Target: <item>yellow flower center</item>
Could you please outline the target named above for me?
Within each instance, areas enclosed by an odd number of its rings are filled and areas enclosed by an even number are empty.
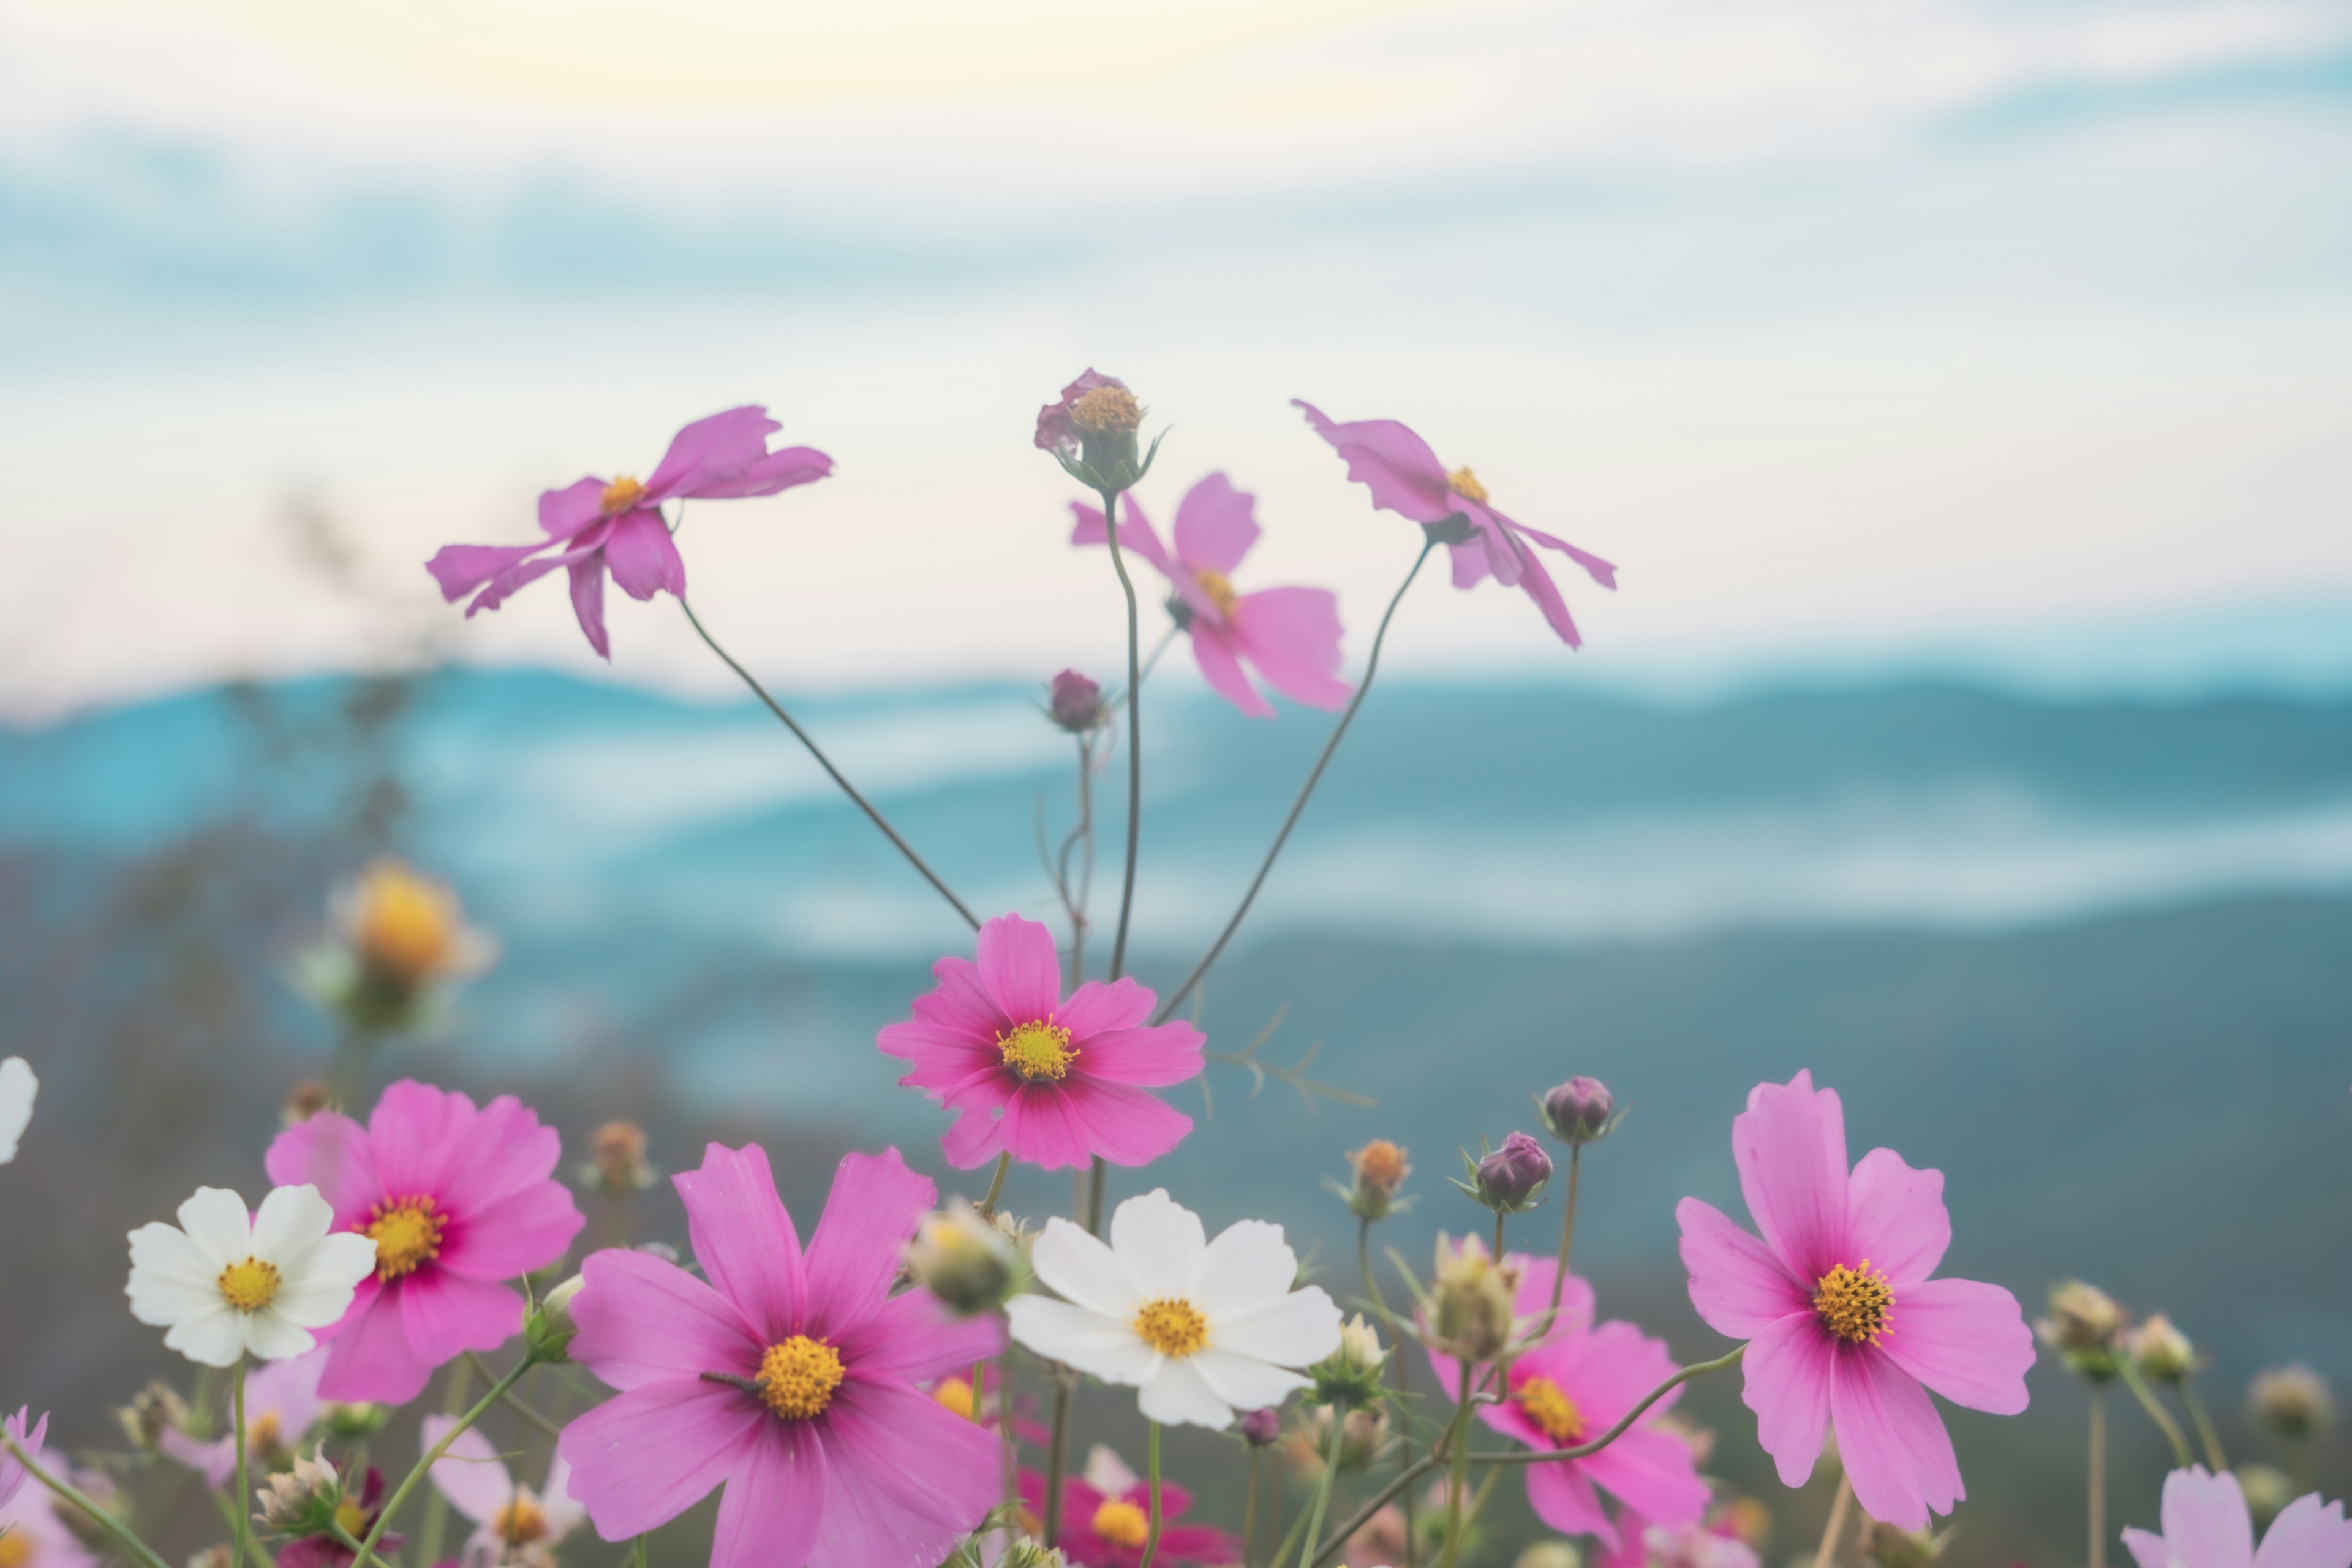
[[[1149,1517],[1144,1509],[1131,1502],[1112,1499],[1100,1503],[1090,1522],[1091,1532],[1108,1543],[1124,1549],[1138,1549],[1144,1545],[1149,1536]]]
[[[1385,1193],[1393,1194],[1409,1172],[1405,1150],[1389,1140],[1373,1140],[1349,1156],[1356,1173],[1360,1179]]]
[[[1139,1338],[1160,1353],[1176,1358],[1189,1357],[1206,1347],[1208,1337],[1208,1320],[1199,1310],[1181,1298],[1161,1298],[1147,1301],[1139,1308],[1131,1324]]]
[[[1489,500],[1489,493],[1469,467],[1465,466],[1453,470],[1448,476],[1448,484],[1452,491],[1473,502],[1484,504]]]
[[[1071,404],[1070,417],[1083,431],[1102,432],[1133,430],[1139,426],[1143,411],[1132,393],[1122,387],[1105,386],[1093,389],[1080,395]]]
[[[941,1381],[932,1391],[932,1398],[941,1406],[968,1420],[975,1418],[976,1402],[971,1384],[961,1377],[950,1377]]]
[[[762,1358],[759,1376],[761,1398],[775,1414],[785,1419],[807,1419],[824,1412],[845,1375],[840,1355],[828,1344],[796,1334],[782,1342],[769,1347]]]
[[[225,1299],[238,1310],[249,1313],[266,1307],[277,1293],[280,1281],[280,1273],[274,1264],[250,1257],[243,1261],[226,1266],[218,1278],[218,1287]]]
[[[1071,1031],[1047,1021],[1021,1024],[998,1040],[1003,1064],[1014,1069],[1026,1082],[1062,1080],[1079,1052],[1071,1046]]]
[[[1541,1428],[1555,1445],[1565,1446],[1577,1442],[1586,1430],[1579,1410],[1554,1381],[1541,1376],[1529,1376],[1511,1395],[1525,1415]]]
[[[1238,602],[1238,596],[1224,574],[1211,568],[1195,568],[1192,574],[1197,584],[1214,605],[1221,618],[1229,622],[1233,619]]]
[[[421,981],[446,965],[456,945],[458,920],[455,902],[445,889],[388,861],[370,868],[361,883],[355,942],[362,958],[374,969],[409,984]]]
[[[37,1552],[37,1544],[33,1539],[30,1531],[20,1526],[8,1529],[5,1535],[0,1535],[0,1568],[21,1568],[32,1562]]]
[[[412,1273],[425,1262],[437,1257],[447,1217],[436,1212],[433,1198],[420,1194],[382,1202],[372,1206],[370,1222],[361,1228],[378,1244],[376,1272],[380,1280],[388,1282]]]
[[[363,1540],[369,1529],[369,1519],[356,1498],[346,1496],[337,1505],[334,1516],[336,1523],[345,1531],[355,1538]]]
[[[600,511],[606,516],[614,515],[635,506],[644,492],[644,485],[633,476],[622,476],[614,479],[604,489],[600,503]]]
[[[282,1442],[282,1420],[279,1411],[272,1409],[261,1412],[247,1422],[248,1447],[255,1450],[268,1451],[277,1449]]]
[[[498,1511],[491,1521],[491,1529],[497,1536],[510,1545],[517,1545],[543,1539],[548,1532],[546,1516],[536,1501],[526,1496],[517,1496],[510,1503]]]
[[[1818,1279],[1811,1305],[1824,1326],[1848,1342],[1876,1344],[1888,1324],[1895,1297],[1884,1275],[1864,1258],[1858,1269],[1838,1265]]]

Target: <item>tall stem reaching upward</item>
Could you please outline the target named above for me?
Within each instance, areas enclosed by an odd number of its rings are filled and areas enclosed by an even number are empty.
[[[1139,717],[1141,678],[1139,604],[1133,583],[1126,566],[1117,521],[1117,506],[1121,491],[1107,489],[1102,491],[1107,537],[1112,563],[1126,600],[1128,640],[1128,688],[1126,698],[1130,760],[1129,772],[1125,858],[1121,895],[1108,976],[1113,982],[1124,975],[1139,844],[1140,786],[1142,742]]]

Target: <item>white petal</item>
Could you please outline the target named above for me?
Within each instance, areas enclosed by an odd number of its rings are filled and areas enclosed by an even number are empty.
[[[210,1263],[183,1231],[163,1222],[152,1222],[129,1234],[131,1265],[127,1290],[139,1321],[158,1326],[167,1325],[193,1313],[224,1304],[217,1283],[221,1267]]]
[[[38,1084],[37,1078],[23,1058],[10,1057],[0,1062],[0,1164],[15,1160],[20,1139],[31,1117]]]
[[[1134,1386],[1147,1381],[1160,1357],[1125,1322],[1076,1305],[1030,1294],[1015,1298],[1007,1307],[1011,1337],[1034,1352],[1113,1383]]]
[[[1174,1202],[1163,1187],[1128,1200],[1117,1206],[1109,1229],[1109,1242],[1145,1299],[1183,1297],[1207,1244],[1200,1217]]]
[[[1280,1405],[1291,1393],[1309,1385],[1310,1380],[1251,1356],[1213,1346],[1189,1358],[1213,1394],[1223,1402],[1238,1409],[1252,1410]]]
[[[1109,1445],[1097,1443],[1090,1447],[1081,1475],[1087,1484],[1108,1496],[1116,1497],[1127,1491],[1141,1479]]]
[[[1158,1375],[1143,1386],[1139,1395],[1139,1410],[1149,1419],[1165,1425],[1193,1425],[1221,1431],[1231,1426],[1235,1413],[1211,1390],[1192,1359],[1168,1361]]]
[[[330,1235],[280,1261],[281,1282],[270,1307],[291,1322],[314,1330],[335,1322],[349,1307],[357,1285],[375,1269],[376,1244],[371,1237],[350,1231]]]
[[[315,1339],[305,1328],[290,1322],[272,1306],[264,1308],[246,1316],[243,1335],[245,1345],[257,1359],[275,1362],[305,1353],[317,1346]]]
[[[255,1257],[283,1268],[290,1258],[326,1236],[333,1225],[333,1211],[313,1184],[273,1188],[262,1201],[253,1221],[250,1244]]]
[[[177,1210],[181,1227],[210,1266],[211,1272],[216,1276],[222,1269],[252,1256],[250,1215],[240,1195],[230,1190],[202,1186]]]
[[[214,1310],[181,1319],[165,1336],[165,1346],[201,1364],[225,1368],[234,1365],[245,1348],[245,1316],[217,1299]]]
[[[1281,1226],[1248,1219],[1230,1226],[1203,1252],[1185,1293],[1191,1301],[1213,1318],[1269,1305],[1289,1292],[1297,1283],[1297,1259],[1285,1241]]]
[[[1282,1366],[1307,1366],[1326,1358],[1339,1348],[1341,1313],[1320,1288],[1309,1287],[1265,1306],[1230,1317],[1213,1318],[1212,1341],[1213,1346]]]
[[[136,1320],[151,1326],[168,1327],[227,1305],[216,1287],[209,1282],[198,1286],[173,1277],[133,1268],[126,1289],[131,1311]]]
[[[1050,1219],[1033,1247],[1032,1266],[1038,1279],[1066,1299],[1111,1317],[1125,1320],[1142,1296],[1129,1270],[1108,1246],[1082,1227],[1059,1217]]]
[[[551,1543],[567,1534],[585,1517],[584,1506],[570,1496],[569,1484],[572,1468],[559,1450],[551,1459],[541,1497],[542,1510],[549,1525]]]

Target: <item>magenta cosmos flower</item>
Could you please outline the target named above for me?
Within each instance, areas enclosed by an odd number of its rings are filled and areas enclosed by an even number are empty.
[[[2121,1535],[2140,1568],[2346,1568],[2352,1563],[2352,1522],[2347,1522],[2342,1503],[2324,1504],[2316,1492],[2296,1499],[2278,1514],[2256,1550],[2250,1513],[2237,1478],[2225,1472],[2217,1477],[2200,1467],[2173,1470],[2168,1477],[2161,1496],[2161,1535],[2126,1527]]]
[[[1120,542],[1156,567],[1175,589],[1169,607],[1190,636],[1197,662],[1210,686],[1250,717],[1273,717],[1274,711],[1244,674],[1244,661],[1276,689],[1301,703],[1328,710],[1343,706],[1354,689],[1335,675],[1341,663],[1341,629],[1335,594],[1320,588],[1278,587],[1239,595],[1229,578],[1262,531],[1253,517],[1255,496],[1234,489],[1223,474],[1215,472],[1195,484],[1180,503],[1173,528],[1174,552],[1166,549],[1129,492],[1121,497],[1129,516],[1120,523]],[[1074,501],[1074,544],[1108,543],[1102,510]]]
[[[319,1336],[331,1345],[317,1391],[329,1400],[404,1403],[421,1393],[433,1369],[467,1350],[494,1351],[521,1328],[523,1302],[505,1283],[561,1258],[585,1220],[566,1187],[550,1178],[560,1156],[560,1136],[512,1097],[501,1096],[478,1110],[468,1097],[405,1079],[386,1089],[365,1128],[339,1112],[320,1112],[280,1133],[268,1149],[266,1167],[278,1185],[313,1184],[333,1207],[336,1227],[368,1235],[377,1243],[377,1264],[341,1320]]]
[[[1069,1562],[1084,1568],[1139,1568],[1150,1529],[1150,1484],[1128,1472],[1108,1490],[1095,1484],[1100,1474],[1064,1478],[1062,1531],[1056,1544]],[[1163,1479],[1160,1486],[1162,1525],[1156,1562],[1230,1564],[1243,1561],[1239,1539],[1213,1527],[1175,1523],[1189,1510],[1192,1498],[1187,1489]],[[1034,1517],[1045,1512],[1045,1484],[1041,1474],[1024,1469],[1017,1479],[1023,1505]],[[1099,1450],[1088,1471],[1099,1472],[1107,1450]],[[1108,1462],[1124,1471],[1127,1468],[1112,1455]]]
[[[601,657],[611,658],[604,616],[604,584],[607,570],[625,593],[643,602],[664,589],[683,599],[686,589],[684,563],[658,508],[670,500],[737,499],[772,494],[829,476],[831,458],[807,446],[768,450],[767,437],[781,427],[761,405],[744,405],[691,423],[679,431],[649,479],[584,477],[567,488],[541,492],[538,521],[547,539],[514,546],[452,545],[443,547],[426,565],[449,602],[473,592],[466,615],[499,607],[510,594],[560,565],[568,568],[574,612],[590,644]]]
[[[1061,994],[1061,965],[1048,928],[1012,914],[988,921],[977,936],[977,962],[945,956],[932,966],[938,987],[912,1003],[913,1019],[884,1027],[877,1037],[879,1049],[913,1064],[899,1083],[926,1089],[934,1100],[961,1113],[941,1142],[950,1163],[969,1170],[1008,1150],[1015,1159],[1054,1170],[1083,1164],[1098,1155],[1112,1163],[1138,1167],[1171,1152],[1193,1125],[1191,1119],[1147,1090],[1188,1080],[1203,1069],[1202,1033],[1181,1020],[1147,1026],[1157,995],[1130,978],[1085,984],[1065,1001]]]
[[[1601,588],[1615,589],[1615,566],[1558,538],[1514,521],[1491,506],[1488,492],[1467,466],[1448,470],[1423,438],[1403,424],[1390,419],[1337,423],[1303,400],[1293,399],[1313,426],[1347,460],[1349,479],[1367,485],[1375,506],[1429,526],[1459,517],[1466,523],[1467,537],[1448,538],[1454,585],[1466,590],[1490,575],[1504,584],[1521,586],[1537,604],[1558,636],[1572,648],[1582,641],[1560,592],[1529,542],[1560,552],[1579,564]]]
[[[1918,1531],[1966,1496],[1950,1440],[1927,1389],[1969,1408],[2013,1415],[2029,1403],[2023,1377],[2036,1352],[2014,1296],[1995,1285],[1931,1277],[1951,1239],[1940,1172],[1913,1170],[1891,1149],[1874,1149],[1848,1172],[1842,1105],[1834,1090],[1814,1090],[1809,1072],[1800,1071],[1788,1085],[1759,1084],[1733,1124],[1733,1149],[1744,1197],[1763,1239],[1745,1232],[1712,1205],[1686,1197],[1676,1207],[1691,1299],[1701,1318],[1722,1333],[1747,1340],[1744,1401],[1758,1415],[1759,1439],[1789,1487],[1804,1484],[1832,1426],[1858,1502],[1874,1519]]]
[[[667,1522],[723,1482],[711,1568],[932,1568],[987,1512],[1001,1493],[1003,1449],[997,1435],[946,1408],[919,1384],[1001,1352],[1004,1336],[995,1316],[956,1319],[924,1289],[890,1295],[904,1247],[937,1197],[932,1183],[908,1171],[896,1150],[842,1160],[824,1215],[805,1252],[777,1194],[764,1150],[709,1145],[700,1170],[672,1178],[687,1209],[693,1253],[709,1282],[646,1254],[612,1248],[591,1255],[571,1310],[579,1329],[569,1353],[622,1393],[567,1426],[558,1449],[572,1468],[570,1488],[605,1541],[623,1541]]]

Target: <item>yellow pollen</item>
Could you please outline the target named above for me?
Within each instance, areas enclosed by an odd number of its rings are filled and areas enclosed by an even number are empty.
[[[1083,430],[1097,433],[1132,430],[1139,426],[1143,411],[1132,393],[1122,387],[1104,386],[1087,391],[1074,401],[1070,408],[1070,419]]]
[[[1149,1538],[1149,1518],[1144,1509],[1131,1502],[1112,1499],[1100,1503],[1090,1522],[1091,1532],[1107,1543],[1127,1550],[1139,1549]]]
[[[1238,596],[1224,574],[1211,568],[1194,568],[1192,573],[1199,586],[1213,604],[1221,618],[1229,622],[1233,619],[1238,602]]]
[[[932,1398],[941,1406],[968,1420],[975,1417],[976,1404],[971,1384],[962,1378],[950,1377],[940,1382],[932,1391]]]
[[[1174,1358],[1186,1358],[1207,1347],[1208,1323],[1204,1314],[1182,1298],[1161,1298],[1147,1301],[1139,1308],[1131,1324],[1139,1338],[1158,1352]]]
[[[356,1499],[347,1496],[338,1503],[334,1516],[336,1523],[346,1532],[356,1538],[364,1539],[369,1528],[369,1518]]]
[[[1469,467],[1465,466],[1453,470],[1448,477],[1448,484],[1452,491],[1474,502],[1484,504],[1489,500],[1489,493]]]
[[[459,921],[456,902],[446,889],[394,862],[385,861],[370,868],[361,881],[354,942],[360,953],[373,969],[411,985],[431,976],[447,964],[456,948]]]
[[[436,1213],[433,1198],[420,1194],[378,1203],[372,1207],[370,1221],[361,1228],[378,1244],[376,1272],[380,1280],[388,1282],[411,1273],[425,1262],[437,1257],[447,1216]]]
[[[612,480],[604,489],[600,503],[600,511],[606,516],[615,515],[636,505],[644,491],[644,485],[633,476],[621,476]]]
[[[998,1039],[1003,1063],[1013,1068],[1026,1082],[1061,1080],[1079,1053],[1071,1044],[1071,1031],[1048,1021],[1024,1023]]]
[[[1576,1406],[1552,1379],[1531,1375],[1511,1394],[1526,1416],[1538,1426],[1556,1445],[1574,1444],[1584,1435],[1584,1424]]]
[[[769,1348],[762,1358],[759,1376],[761,1398],[775,1414],[785,1419],[806,1419],[823,1413],[845,1376],[839,1354],[829,1345],[799,1334]]]
[[[1811,1304],[1823,1325],[1846,1342],[1876,1344],[1888,1325],[1895,1299],[1886,1279],[1864,1258],[1857,1269],[1839,1265],[1819,1279]]]
[[[272,1300],[279,1287],[280,1274],[275,1265],[249,1256],[246,1260],[227,1266],[218,1277],[218,1287],[226,1300],[238,1310],[249,1313],[264,1308]]]
[[[0,1535],[0,1568],[22,1568],[34,1560],[38,1548],[29,1531],[18,1527],[8,1529],[5,1535]]]
[[[266,1451],[278,1449],[282,1440],[282,1422],[280,1413],[274,1409],[261,1412],[247,1423],[248,1448]]]
[[[544,1511],[528,1496],[518,1496],[507,1506],[499,1510],[494,1517],[491,1527],[494,1533],[511,1546],[541,1540],[549,1532]]]

